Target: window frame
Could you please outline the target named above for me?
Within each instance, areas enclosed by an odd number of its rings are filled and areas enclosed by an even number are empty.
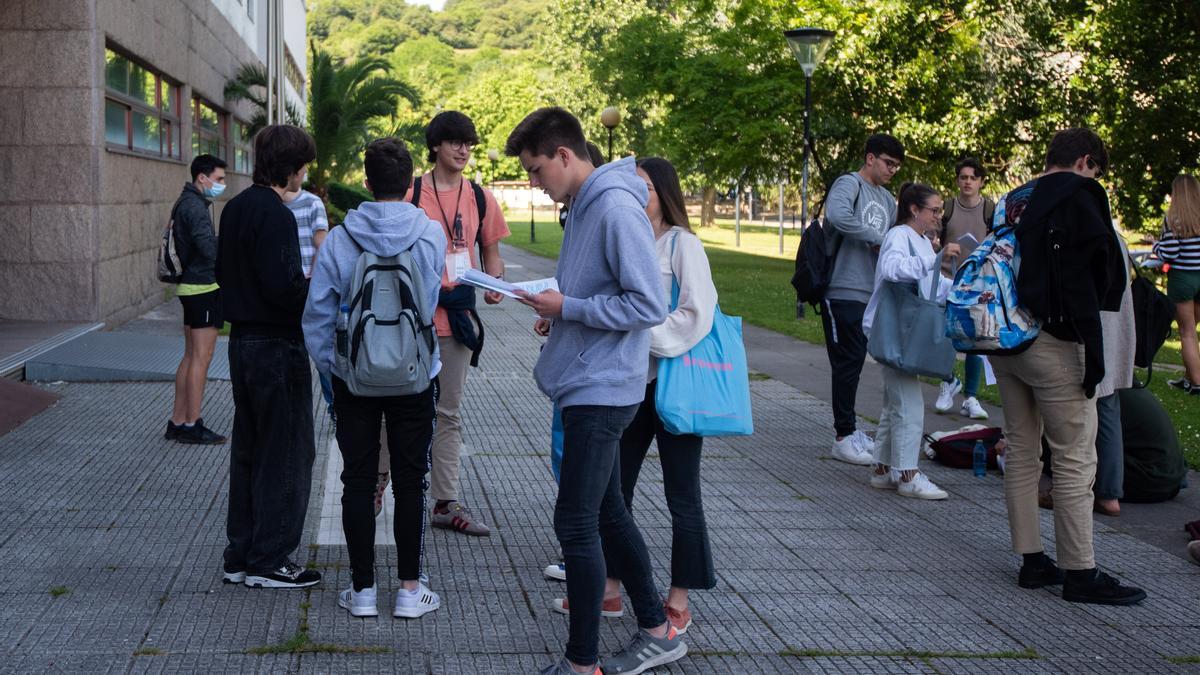
[[[214,155],[228,163],[230,162],[231,138],[230,114],[197,94],[192,95],[190,108],[192,115],[192,157],[204,153],[203,144],[205,140],[216,140],[220,151]],[[218,128],[216,132],[204,128],[200,123],[200,105],[205,106],[216,115]]]
[[[164,89],[175,96],[175,109],[181,111],[183,85],[162,73],[145,62],[110,44],[106,44],[105,80],[104,103],[106,117],[108,102],[112,102],[123,108],[125,127],[125,144],[119,144],[109,141],[107,133],[107,119],[105,126],[105,145],[107,149],[144,157],[183,162],[182,115],[172,113],[169,105],[164,106]],[[107,71],[107,56],[109,52],[129,63],[137,66],[154,77],[155,101],[152,105],[127,93],[114,89],[109,85]],[[139,113],[156,119],[158,123],[159,150],[155,151],[135,146],[133,140],[133,113]],[[127,70],[126,86],[129,86]]]
[[[230,116],[230,147],[232,154],[232,160],[227,160],[232,172],[244,175],[252,175],[254,162],[253,145],[253,136],[248,136],[241,133],[242,130],[249,131],[250,123],[242,121],[236,117]],[[244,169],[238,165],[238,152],[243,152],[245,156],[245,165]],[[234,129],[240,127],[238,135],[234,135]]]

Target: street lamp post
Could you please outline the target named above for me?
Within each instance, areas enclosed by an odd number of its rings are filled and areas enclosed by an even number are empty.
[[[496,170],[496,164],[499,158],[499,150],[492,148],[487,150],[487,157],[491,164],[491,188],[495,190]]]
[[[604,109],[601,113],[600,119],[602,124],[608,131],[608,160],[610,163],[613,159],[613,135],[615,127],[619,125],[621,121],[621,115],[619,110],[615,107],[610,106]]]
[[[805,27],[784,31],[784,35],[793,54],[799,63],[805,75],[804,141],[801,198],[801,223],[802,231],[808,224],[808,196],[809,162],[813,146],[810,127],[811,95],[811,78],[835,34],[833,31],[817,28]],[[804,314],[803,302],[797,301],[797,318],[803,318]]]

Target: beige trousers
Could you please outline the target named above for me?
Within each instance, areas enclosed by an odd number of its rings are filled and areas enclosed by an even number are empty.
[[[1050,449],[1053,477],[1054,520],[1058,566],[1070,570],[1095,568],[1093,541],[1093,487],[1096,470],[1095,440],[1097,429],[1096,401],[1086,398],[1081,384],[1083,371],[1083,346],[1042,333],[1030,348],[1018,355],[990,358],[997,379],[1005,416],[1005,433],[1009,444],[1006,457],[1005,490],[1013,549],[1019,554],[1043,551],[1037,502],[1038,484],[1042,469],[1041,440],[1044,435]]]
[[[438,375],[439,387],[439,397],[437,407],[437,420],[431,448],[431,466],[430,495],[435,500],[456,501],[458,494],[462,424],[460,409],[472,352],[452,337],[438,336],[442,368]],[[382,427],[380,439],[381,448],[378,472],[384,474],[390,472],[390,456],[387,449],[386,427]]]

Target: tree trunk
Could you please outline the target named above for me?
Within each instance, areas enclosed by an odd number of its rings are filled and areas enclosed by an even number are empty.
[[[714,186],[704,186],[702,194],[701,227],[707,227],[715,225],[715,208],[717,196],[716,190]]]

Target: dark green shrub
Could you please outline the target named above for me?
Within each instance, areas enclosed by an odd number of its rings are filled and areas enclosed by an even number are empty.
[[[364,201],[374,201],[371,193],[364,188],[336,182],[330,182],[327,186],[327,204],[331,207],[335,206],[344,213],[356,208]]]

